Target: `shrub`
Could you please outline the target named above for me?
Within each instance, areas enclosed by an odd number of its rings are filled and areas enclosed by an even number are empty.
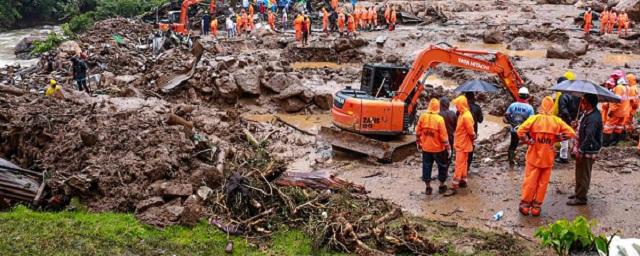
[[[169,1],[167,0],[100,0],[96,10],[98,19],[101,19],[118,16],[127,17],[132,17],[143,13],[151,10]]]
[[[607,239],[604,235],[596,236],[592,233],[591,228],[595,225],[595,221],[588,221],[584,216],[579,216],[572,221],[564,220],[559,220],[545,227],[541,227],[535,232],[534,236],[540,239],[543,246],[552,247],[557,254],[562,256],[569,255],[570,252],[575,251],[590,251],[596,248],[605,253],[608,251],[608,243]]]
[[[42,53],[47,52],[55,48],[61,43],[65,41],[63,37],[54,32],[53,32],[48,35],[46,39],[42,41],[37,40],[33,42],[34,48],[31,52],[32,55],[37,55]]]

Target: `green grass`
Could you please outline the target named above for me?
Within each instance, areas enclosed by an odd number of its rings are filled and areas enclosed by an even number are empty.
[[[171,226],[161,230],[142,224],[131,214],[105,213],[90,213],[79,211],[69,211],[53,213],[33,211],[23,206],[19,206],[8,212],[0,213],[0,255],[162,255],[225,255],[224,249],[227,243],[227,236],[216,228],[205,223],[201,223],[193,227]],[[230,237],[234,244],[234,255],[312,255],[311,240],[298,230],[284,230],[276,232],[270,241],[264,241],[269,249],[265,251],[251,245],[243,237]]]

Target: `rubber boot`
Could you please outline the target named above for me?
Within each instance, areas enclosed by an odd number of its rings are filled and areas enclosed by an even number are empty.
[[[530,210],[531,215],[536,217],[541,215],[541,203],[535,202],[533,202],[531,206],[531,212]]]
[[[521,201],[519,205],[519,209],[520,213],[526,216],[528,216],[530,213],[530,208],[531,206],[529,202]]]
[[[508,159],[509,165],[510,167],[514,167],[515,165],[515,151],[510,150],[509,152],[508,150]]]
[[[431,195],[432,193],[432,187],[430,185],[430,181],[425,181],[426,188],[425,189],[425,194],[427,195]]]

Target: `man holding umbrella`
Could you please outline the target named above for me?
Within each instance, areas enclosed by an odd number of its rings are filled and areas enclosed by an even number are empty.
[[[574,206],[587,204],[587,193],[590,185],[591,171],[597,155],[602,147],[603,135],[603,125],[601,115],[597,108],[598,100],[597,96],[592,94],[586,94],[580,104],[580,109],[582,112],[577,129],[577,142],[574,146],[573,153],[576,157],[575,174],[576,183],[574,195],[570,196],[567,205]]]

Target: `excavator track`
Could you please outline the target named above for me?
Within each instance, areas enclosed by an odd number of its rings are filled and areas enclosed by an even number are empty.
[[[335,127],[328,127],[322,126],[319,134],[322,139],[330,143],[334,149],[356,152],[372,157],[382,162],[393,162],[400,161],[410,155],[417,151],[415,142],[416,142],[415,136],[411,135],[405,135],[381,138],[375,138],[355,133]]]

